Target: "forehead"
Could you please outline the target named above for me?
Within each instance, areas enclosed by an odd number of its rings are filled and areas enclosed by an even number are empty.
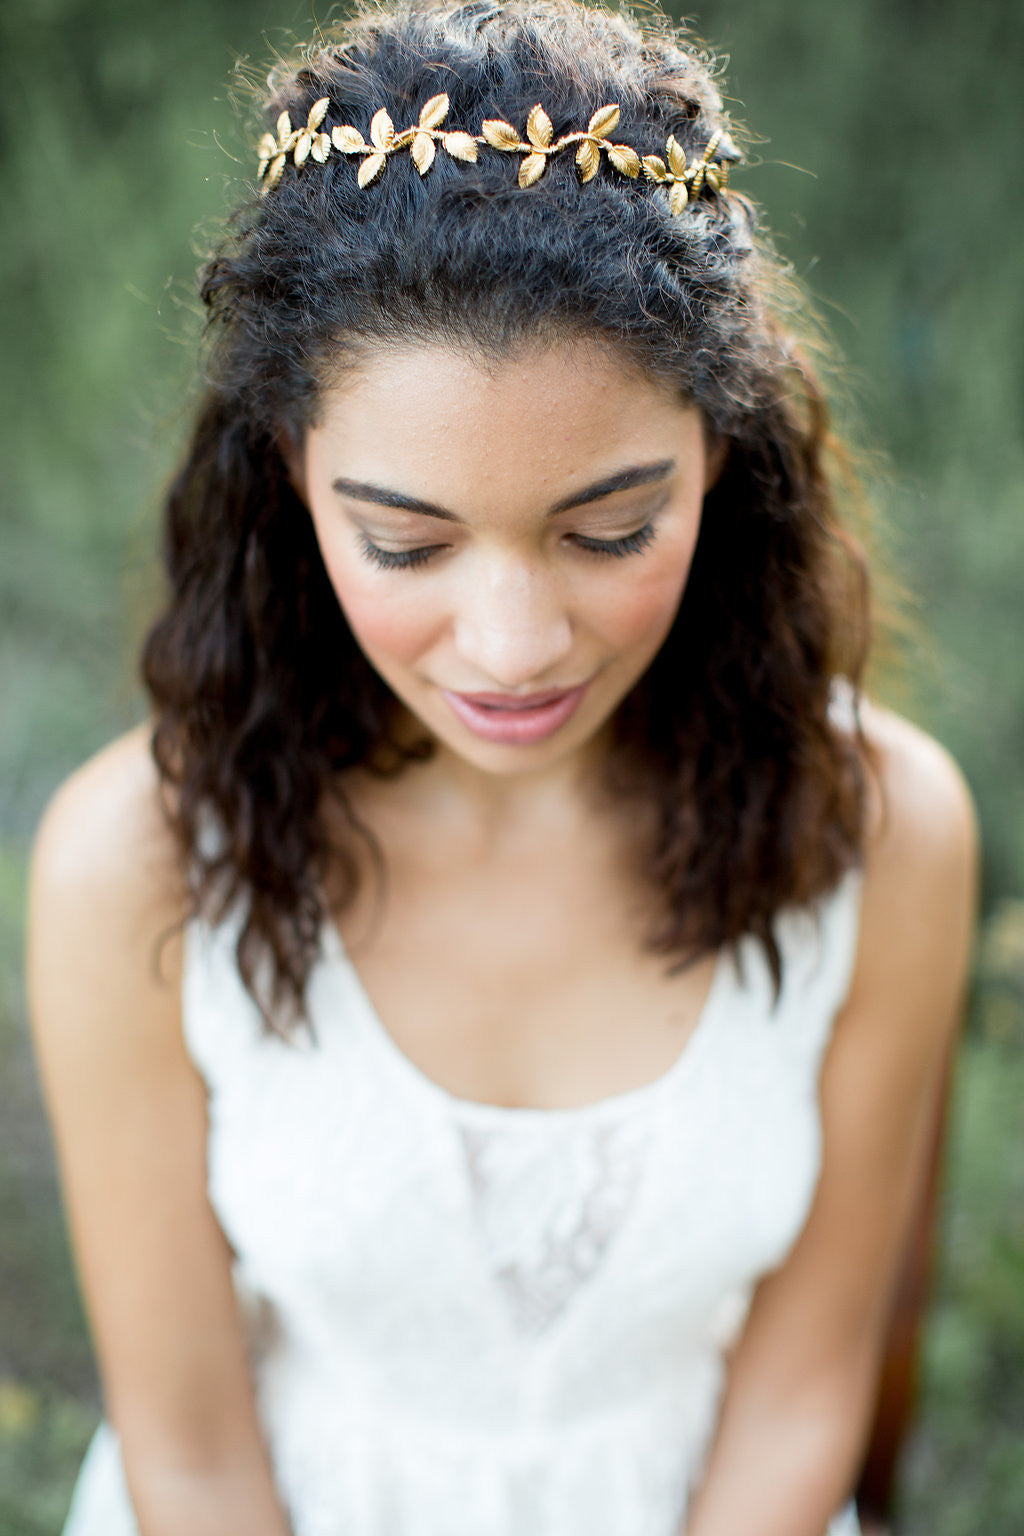
[[[703,445],[703,418],[697,408],[609,346],[576,340],[523,346],[496,359],[449,344],[426,342],[371,351],[351,370],[325,385],[306,445],[314,467],[410,492],[452,497],[463,503],[483,489],[543,494],[643,461],[691,455]]]

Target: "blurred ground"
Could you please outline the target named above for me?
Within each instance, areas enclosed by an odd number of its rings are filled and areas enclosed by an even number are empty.
[[[729,86],[739,114],[767,138],[737,182],[764,204],[782,248],[814,291],[849,360],[855,404],[844,411],[884,456],[871,471],[896,569],[916,596],[920,631],[909,647],[904,706],[956,752],[979,800],[985,846],[985,927],[954,1101],[940,1270],[924,1362],[921,1420],[905,1469],[900,1530],[907,1536],[1016,1536],[1024,1517],[1024,613],[1019,594],[1024,565],[1021,272],[1024,210],[1010,189],[1021,135],[1024,11],[1005,0],[982,9],[947,0],[855,0],[825,7],[816,0],[709,0],[695,11],[700,32],[731,51]],[[214,222],[235,179],[250,173],[250,139],[232,99],[238,54],[263,62],[291,28],[308,35],[309,10],[291,0],[36,0],[31,8],[0,0],[0,126],[6,203],[0,262],[3,406],[0,428],[0,1232],[0,1536],[55,1536],[98,1404],[93,1369],[68,1261],[45,1128],[26,1048],[20,962],[24,869],[32,829],[51,790],[74,764],[140,715],[133,650],[154,591],[155,501],[179,439],[194,343],[192,228]]]

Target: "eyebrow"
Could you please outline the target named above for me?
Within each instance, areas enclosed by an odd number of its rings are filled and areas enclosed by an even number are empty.
[[[615,493],[666,479],[675,470],[675,459],[669,459],[626,468],[560,500],[548,509],[546,516],[551,517],[568,510],[603,499]],[[459,524],[464,520],[453,512],[434,503],[369,484],[338,477],[332,483],[332,489],[347,498],[412,512]]]

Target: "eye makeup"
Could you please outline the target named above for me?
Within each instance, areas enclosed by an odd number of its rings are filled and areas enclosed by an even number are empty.
[[[599,558],[622,558],[643,552],[653,541],[655,534],[653,521],[649,521],[632,533],[613,539],[601,539],[579,534],[567,534],[564,538],[575,548]],[[434,554],[447,547],[443,545],[423,546],[401,551],[386,550],[371,540],[365,532],[360,529],[358,539],[360,552],[367,561],[383,570],[409,570],[425,566]]]
[[[575,534],[570,536],[577,547],[599,556],[621,558],[642,552],[653,542],[655,535],[654,521],[649,521],[632,533],[613,539],[596,539],[589,536]]]
[[[370,540],[366,534],[360,531],[358,537],[360,553],[370,563],[383,570],[406,570],[421,567],[427,563],[436,550],[445,546],[431,546],[419,547],[404,551],[390,551],[382,548]]]

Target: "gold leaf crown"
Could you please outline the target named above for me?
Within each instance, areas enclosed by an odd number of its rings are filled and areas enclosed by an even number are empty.
[[[727,186],[728,160],[738,155],[722,129],[714,132],[701,157],[687,162],[686,153],[672,134],[667,140],[665,158],[653,154],[642,156],[630,145],[612,143],[609,137],[619,124],[620,110],[617,104],[604,105],[592,115],[586,130],[567,134],[554,141],[552,121],[539,102],[528,114],[525,141],[513,126],[501,119],[484,120],[481,135],[441,129],[449,109],[449,95],[442,93],[432,97],[422,106],[417,124],[397,132],[387,111],[381,107],[371,119],[369,144],[358,130],[348,125],[323,128],[330,101],[326,96],[313,103],[305,125],[294,129],[287,110],[278,117],[275,134],[265,133],[260,141],[258,174],[264,196],[279,182],[289,155],[298,170],[310,159],[324,164],[334,149],[344,155],[362,156],[356,180],[363,190],[380,176],[389,156],[408,149],[421,177],[426,175],[434,161],[438,144],[457,161],[477,162],[481,143],[503,152],[524,154],[518,170],[518,185],[525,189],[539,181],[550,158],[576,145],[575,161],[581,183],[589,182],[599,171],[602,151],[618,173],[635,180],[641,176],[668,189],[671,213],[679,214],[705,187],[718,194]]]

